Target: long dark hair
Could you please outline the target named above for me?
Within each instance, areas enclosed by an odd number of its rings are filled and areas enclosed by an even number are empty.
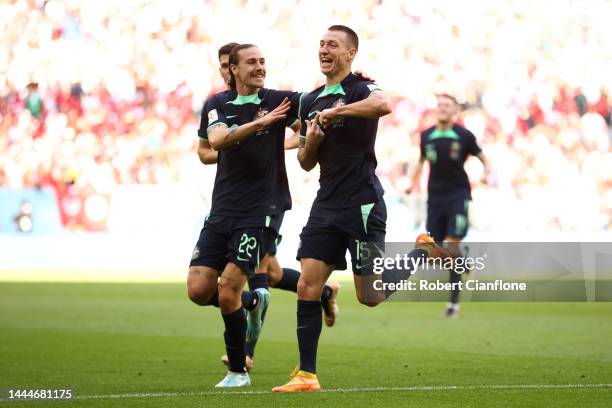
[[[230,66],[230,71],[229,69],[230,76],[229,85],[231,89],[236,89],[236,79],[231,69],[231,65],[238,65],[239,59],[238,53],[242,50],[254,47],[257,47],[252,44],[241,44],[234,47],[230,52],[228,62]]]

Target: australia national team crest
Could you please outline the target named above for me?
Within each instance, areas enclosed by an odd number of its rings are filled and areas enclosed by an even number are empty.
[[[332,127],[335,128],[343,127],[344,125],[345,119],[342,115],[333,122]],[[336,100],[332,106],[332,108],[334,108],[346,105],[346,100],[343,98],[338,98],[340,99]]]
[[[461,148],[459,142],[455,141],[453,141],[450,147],[450,151],[449,155],[452,160],[454,160],[458,161],[460,157],[460,152]]]
[[[262,107],[259,107],[256,112],[255,115],[254,120],[260,119],[269,113],[269,112],[266,108]],[[265,133],[268,133],[268,127],[265,127],[256,133],[257,135]]]
[[[268,110],[262,107],[259,107],[257,111],[254,119],[256,120],[261,118],[268,114],[269,112]]]

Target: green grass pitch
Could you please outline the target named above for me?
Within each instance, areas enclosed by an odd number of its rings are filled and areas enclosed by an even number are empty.
[[[6,407],[221,407],[354,406],[378,407],[401,406],[430,407],[531,407],[612,407],[612,303],[464,303],[461,317],[456,320],[441,319],[442,303],[388,303],[372,309],[357,304],[352,287],[346,283],[340,294],[341,316],[335,328],[323,328],[319,349],[318,374],[325,393],[272,394],[269,389],[286,381],[291,368],[298,362],[295,332],[295,294],[272,289],[271,307],[257,349],[251,387],[223,395],[212,386],[226,374],[219,360],[223,352],[222,325],[218,309],[197,307],[187,300],[184,284],[67,284],[1,283],[0,288],[0,389],[17,388],[74,388],[77,400],[48,402],[0,402]]]

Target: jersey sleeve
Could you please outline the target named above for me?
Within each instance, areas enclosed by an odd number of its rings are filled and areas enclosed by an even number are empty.
[[[362,100],[368,98],[372,92],[381,90],[377,84],[373,82],[367,81],[360,81],[357,85],[357,89],[355,101]]]
[[[301,122],[300,135],[305,138],[307,129],[306,121],[308,117],[308,104],[305,102],[308,96],[305,92],[304,94],[300,94],[298,106],[298,118]]]
[[[471,155],[476,156],[482,152],[482,150],[478,144],[475,136],[472,132],[468,131],[467,133],[468,135],[468,148],[467,150]]]
[[[420,152],[421,158],[425,158],[426,157],[425,148],[425,134],[422,132],[420,135]]]
[[[283,102],[284,98],[288,98],[291,105],[289,111],[287,112],[285,122],[284,120],[285,127],[290,127],[294,125],[299,118],[299,107],[301,99],[302,94],[297,92],[289,91],[270,90],[270,95],[274,98],[275,102],[273,107],[275,108]]]
[[[202,111],[200,127],[198,131],[198,135],[201,139],[208,140],[208,132],[212,129],[218,126],[227,126],[222,104],[218,97],[214,96],[207,100]]]
[[[291,104],[291,108],[287,114],[286,126],[289,127],[293,126],[296,122],[300,120],[299,115],[300,104],[302,97],[302,93],[292,92],[288,97]]]
[[[206,111],[207,103],[205,102],[201,112],[200,126],[198,130],[198,136],[199,138],[204,140],[208,140],[207,136],[206,129],[208,125],[208,120]]]

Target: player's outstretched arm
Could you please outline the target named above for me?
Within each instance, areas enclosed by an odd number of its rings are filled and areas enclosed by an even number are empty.
[[[251,135],[280,120],[285,119],[291,105],[288,98],[285,98],[280,105],[263,117],[237,127],[228,128],[225,126],[218,126],[211,128],[208,132],[209,143],[214,150],[219,151],[231,146],[241,141]]]
[[[320,119],[321,123],[324,128],[330,125],[340,116],[353,117],[359,117],[371,119],[375,119],[388,114],[392,112],[392,108],[390,100],[383,92],[378,89],[370,93],[369,97],[360,101],[345,105],[323,110],[320,114]]]
[[[409,194],[413,191],[419,179],[424,164],[425,158],[421,155],[417,164],[411,178],[409,187],[404,191],[408,194]]]
[[[213,164],[217,163],[218,156],[218,152],[212,149],[208,141],[200,138],[197,151],[200,161],[204,164]]]
[[[299,141],[301,125],[300,121],[296,121],[296,123],[290,127],[294,132],[294,134],[290,137],[286,139],[285,140],[284,145],[284,149],[286,150],[290,150],[295,149],[299,147]]]
[[[306,136],[300,136],[299,142],[298,159],[302,168],[307,171],[313,170],[317,163],[317,152],[320,145],[323,141],[325,136],[319,124],[319,113],[310,121],[306,120],[307,129],[306,130]]]
[[[481,182],[484,184],[488,184],[488,181],[490,173],[490,166],[488,161],[486,157],[482,151],[481,151],[476,157],[481,161],[484,167],[483,177],[482,175]]]

